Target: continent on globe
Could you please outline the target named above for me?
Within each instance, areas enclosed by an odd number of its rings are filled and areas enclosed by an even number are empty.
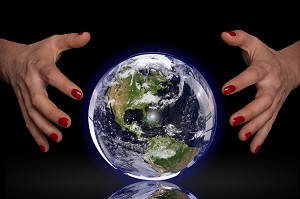
[[[94,90],[90,101],[88,117],[90,132],[95,145],[102,156],[110,165],[127,175],[140,179],[160,180],[174,177],[195,163],[207,151],[214,136],[216,125],[216,106],[212,91],[204,78],[197,69],[170,55],[157,53],[148,53],[132,56],[113,67],[102,76]]]
[[[152,138],[148,141],[149,144],[147,149],[145,152],[144,158],[154,169],[158,171],[158,177],[167,172],[177,173],[186,167],[196,156],[199,150],[197,147],[189,147],[185,142],[176,140],[170,136],[166,137],[157,136]]]
[[[117,123],[124,128],[128,129],[139,136],[139,130],[135,131],[137,124],[137,119],[130,122],[125,122],[124,117],[126,111],[134,110],[141,111],[143,115],[140,121],[146,122],[150,125],[152,124],[151,119],[147,117],[146,108],[152,103],[159,101],[158,91],[165,89],[171,83],[158,71],[154,69],[143,69],[135,71],[135,69],[128,66],[123,68],[116,76],[116,80],[113,85],[109,88],[108,93],[108,98]],[[146,73],[145,70],[149,70]]]

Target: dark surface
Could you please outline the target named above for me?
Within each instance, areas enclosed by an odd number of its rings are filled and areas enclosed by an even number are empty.
[[[178,176],[168,181],[182,187],[201,199],[232,198],[299,198],[299,156],[300,108],[299,104],[300,89],[294,90],[286,100],[265,142],[256,156],[249,151],[250,140],[242,143],[236,136],[240,127],[231,127],[228,122],[230,115],[244,106],[254,98],[256,88],[250,87],[232,96],[221,96],[221,86],[245,68],[239,47],[228,47],[220,38],[220,33],[225,30],[242,29],[258,37],[268,45],[278,50],[300,39],[298,3],[271,5],[265,8],[254,6],[252,10],[239,13],[226,9],[229,5],[219,5],[225,11],[221,14],[214,9],[204,13],[215,6],[177,5],[174,13],[163,6],[143,5],[143,9],[128,11],[113,10],[108,13],[109,8],[105,7],[87,16],[80,14],[61,17],[58,21],[50,20],[42,24],[37,22],[35,18],[28,18],[24,9],[15,20],[6,17],[2,22],[1,37],[24,43],[31,43],[52,35],[73,32],[90,31],[92,39],[84,48],[65,51],[57,65],[65,75],[83,89],[85,98],[81,101],[75,101],[49,86],[49,96],[58,106],[72,117],[72,126],[68,129],[62,129],[64,138],[61,143],[57,144],[50,140],[50,152],[42,153],[26,128],[14,93],[9,85],[1,83],[1,117],[0,124],[3,170],[3,190],[6,198],[107,198],[123,187],[138,181],[120,173],[107,164],[93,145],[89,135],[87,123],[87,108],[91,93],[98,79],[107,69],[128,56],[143,51],[162,51],[176,55],[198,65],[210,84],[217,100],[218,118],[217,136],[207,155],[189,169]],[[14,23],[14,29],[5,28]]]

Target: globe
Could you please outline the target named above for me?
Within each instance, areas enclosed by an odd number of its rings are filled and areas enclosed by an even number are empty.
[[[112,167],[131,177],[146,180],[163,180],[175,177],[184,170],[192,166],[208,149],[214,137],[216,124],[216,103],[211,89],[204,77],[195,67],[188,64],[171,55],[163,53],[143,53],[134,55],[110,68],[99,80],[91,96],[88,111],[88,120],[90,133],[94,144],[101,155]]]
[[[197,199],[194,195],[185,189],[174,184],[169,182],[161,181],[141,181],[124,187],[117,191],[108,198],[111,199],[126,199],[130,198],[139,199],[154,199],[158,198],[162,199],[164,198],[173,199],[171,198],[178,199]]]

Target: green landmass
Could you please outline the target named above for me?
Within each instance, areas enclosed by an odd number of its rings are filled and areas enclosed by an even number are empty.
[[[149,199],[189,199],[189,196],[182,192],[182,191],[178,189],[174,189],[166,190],[165,188],[165,191],[161,193],[158,193],[151,195]]]
[[[179,189],[167,189],[165,188],[160,184],[157,185],[158,191],[152,194],[147,198],[150,199],[187,199],[190,197],[184,193]]]
[[[116,122],[122,127],[128,129],[134,133],[138,136],[140,135],[139,131],[136,127],[136,123],[130,124],[129,125],[124,122],[124,117],[126,110],[134,110],[138,109],[142,111],[144,116],[143,121],[148,121],[146,118],[146,107],[151,103],[149,100],[149,96],[155,96],[159,90],[165,89],[170,83],[168,79],[160,72],[153,69],[152,68],[149,75],[144,75],[138,71],[136,71],[128,76],[124,78],[121,77],[127,72],[132,69],[128,66],[119,72],[116,76],[116,80],[113,85],[109,88],[108,93],[108,97],[111,102],[111,107],[114,114]]]
[[[194,158],[197,154],[199,150],[197,147],[190,147],[182,141],[179,141],[171,137],[156,136],[148,140],[148,147],[144,155],[144,158],[154,169],[158,171],[159,175],[161,175],[166,172],[171,172],[175,173],[180,171],[186,167]]]

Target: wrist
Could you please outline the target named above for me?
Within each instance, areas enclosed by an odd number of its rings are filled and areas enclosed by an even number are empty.
[[[291,70],[291,76],[292,74],[295,78],[293,86],[293,89],[299,86],[300,86],[300,40],[291,45],[279,51],[286,59],[287,65]]]
[[[21,50],[20,47],[25,45],[23,44],[21,44],[0,38],[0,79],[5,82],[10,84],[11,83],[10,78],[10,72],[12,69],[15,63],[16,58],[18,57],[21,52],[19,51]]]

